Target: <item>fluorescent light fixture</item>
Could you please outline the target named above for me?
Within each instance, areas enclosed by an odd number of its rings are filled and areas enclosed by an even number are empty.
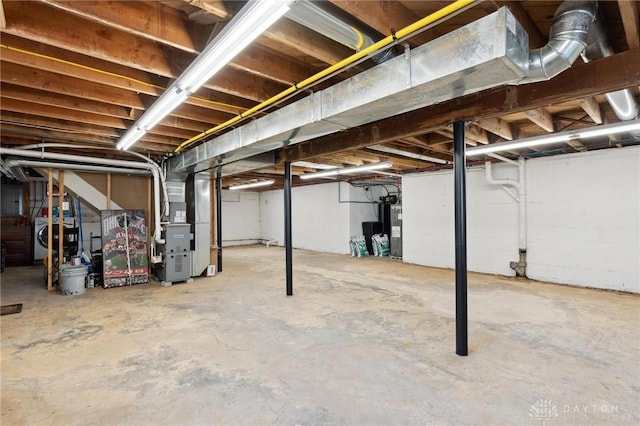
[[[334,176],[339,175],[372,171],[377,170],[390,168],[392,166],[392,162],[384,162],[378,163],[346,168],[336,168],[324,171],[312,173],[307,173],[300,176],[300,178],[305,180],[308,179],[321,178]]]
[[[472,156],[492,153],[510,150],[514,150],[555,143],[566,142],[572,140],[611,135],[619,133],[640,131],[640,119],[591,127],[583,129],[528,138],[513,141],[503,142],[477,147],[468,148],[466,151],[466,156]]]
[[[145,112],[139,119],[137,123],[139,127],[144,129],[148,132],[153,128],[164,118],[180,105],[188,98],[188,94],[185,92],[176,92],[171,94],[171,96],[165,96],[166,93],[157,100],[150,109]],[[172,86],[169,90],[175,90]]]
[[[204,50],[192,64],[185,70],[176,83],[183,90],[194,93],[216,73],[289,10],[293,1],[283,0],[254,0],[248,2],[246,6],[233,18]]]
[[[596,126],[586,129],[578,131],[580,138],[586,138],[603,136],[613,134],[628,132],[634,132],[640,130],[640,118],[632,121],[628,121],[611,124],[608,125]]]
[[[266,186],[272,185],[274,182],[273,178],[272,180],[268,180],[238,185],[229,187],[230,190],[239,190],[252,188]]]
[[[446,160],[441,159],[416,153],[382,145],[375,145],[367,147],[367,149],[403,156],[409,158],[432,162],[438,164],[446,164],[450,163]]]
[[[116,146],[119,150],[126,150],[146,134],[146,130],[142,129],[135,124],[125,133]]]
[[[380,174],[386,176],[402,178],[402,174],[388,172],[382,171],[377,171],[376,174]]]
[[[268,28],[289,10],[293,0],[250,0],[202,52],[173,83],[123,136],[115,147],[121,150],[126,150],[141,138],[145,132],[150,130],[195,92]]]
[[[303,161],[297,161],[292,163],[292,166],[304,167],[309,168],[319,169],[323,170],[334,169],[337,167],[333,165]]]

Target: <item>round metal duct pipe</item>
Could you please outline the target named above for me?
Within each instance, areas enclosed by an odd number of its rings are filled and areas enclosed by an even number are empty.
[[[531,50],[529,56],[529,72],[525,83],[548,80],[570,67],[580,55],[587,45],[587,38],[591,24],[595,18],[598,4],[594,1],[564,1],[558,8],[554,16],[554,20],[551,27],[548,44],[538,49]]]

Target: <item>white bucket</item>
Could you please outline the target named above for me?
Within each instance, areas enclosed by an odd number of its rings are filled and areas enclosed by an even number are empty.
[[[60,270],[61,291],[63,295],[79,295],[85,293],[85,279],[89,269],[85,266],[69,266],[63,265]]]

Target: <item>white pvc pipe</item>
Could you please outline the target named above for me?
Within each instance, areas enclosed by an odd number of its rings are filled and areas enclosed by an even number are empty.
[[[90,165],[63,163],[30,160],[10,159],[5,162],[9,167],[43,167],[48,168],[69,169],[87,171],[92,171],[104,173],[116,173],[142,175],[149,175],[152,171],[137,169],[128,169],[122,168]]]
[[[266,246],[267,248],[269,247],[271,243],[276,244],[277,244],[278,241],[276,240],[270,240],[266,242]]]
[[[492,166],[491,161],[485,161],[485,175],[488,182],[495,185],[504,185],[513,187],[519,191],[519,182],[511,179],[495,179],[492,174]]]
[[[519,211],[519,249],[522,251],[526,251],[527,243],[527,220],[526,209],[527,205],[526,192],[526,184],[525,161],[523,157],[520,157],[517,163],[512,160],[506,159],[509,163],[518,165],[518,181],[510,179],[495,179],[492,174],[492,168],[491,161],[485,161],[485,174],[487,181],[491,184],[505,186],[510,186],[516,189],[518,192],[517,198],[514,197],[518,203]],[[499,155],[495,157],[502,160]]]
[[[525,159],[521,156],[518,161],[519,165],[518,169],[519,173],[519,188],[518,186],[519,194],[519,220],[520,228],[519,232],[520,246],[520,250],[526,250],[527,244],[527,206],[526,183],[526,176]]]
[[[164,208],[161,213],[169,214],[169,201],[166,183],[165,174],[158,164],[141,154],[136,152],[124,151],[128,154],[136,156],[144,160],[153,166],[157,168],[160,177],[161,187],[163,192]],[[66,143],[38,143],[36,144],[26,145],[18,147],[15,149],[25,150],[57,147],[72,148],[78,149],[80,146]],[[95,149],[114,150],[110,147],[102,146],[96,146],[91,149]]]
[[[0,147],[0,154],[43,159],[68,161],[101,165],[106,165],[148,170],[153,174],[154,186],[154,215],[155,221],[154,240],[160,244],[165,242],[160,238],[161,234],[160,201],[160,176],[159,167],[154,164],[146,162],[137,162],[122,160],[108,159],[104,159],[67,154],[54,153],[41,151],[37,152],[26,150]]]

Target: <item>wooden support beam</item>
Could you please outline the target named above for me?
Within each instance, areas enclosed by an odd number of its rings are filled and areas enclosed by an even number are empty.
[[[640,49],[636,49],[581,65],[576,65],[549,81],[518,86],[505,86],[469,95],[347,130],[294,145],[278,151],[278,162],[303,160],[344,150],[365,147],[372,144],[386,142],[422,134],[440,129],[457,120],[466,120],[475,121],[495,118],[506,113],[516,113],[578,98],[592,96],[633,86],[640,84],[640,68],[635,65],[640,62]]]
[[[0,118],[4,125],[14,124],[17,126],[22,124],[28,127],[33,127],[48,128],[53,130],[62,129],[68,130],[86,136],[90,135],[108,137],[118,137],[119,133],[115,131],[112,127],[106,126],[98,126],[80,122],[69,122],[49,117],[44,117],[5,110],[3,104],[3,108],[0,112]]]
[[[16,125],[3,123],[0,128],[2,135],[6,137],[27,138],[36,141],[56,141],[61,142],[72,141],[77,136],[87,143],[91,143],[104,146],[113,146],[115,142],[116,138],[111,138],[102,136],[77,134],[61,131],[56,131],[44,129],[39,129]]]
[[[130,125],[130,121],[115,117],[68,109],[60,106],[50,107],[42,104],[25,102],[18,100],[7,98],[2,98],[2,107],[3,111],[9,111],[48,118],[54,118],[62,120],[107,127],[118,129],[127,129]],[[202,131],[202,130],[222,121],[198,121],[177,117],[172,115],[163,119],[159,126],[154,127],[150,133],[152,135],[169,136],[184,140],[189,138]],[[174,113],[181,114],[177,111],[183,107],[179,107]]]
[[[340,45],[325,37],[319,37],[312,31],[290,20],[282,19],[273,25],[257,40],[256,44],[278,51],[283,51],[282,47],[295,50],[301,53],[324,63],[332,65],[353,53],[349,48]],[[239,10],[236,6],[240,2],[225,2],[218,0],[183,0],[223,20],[230,20]],[[233,66],[243,67],[242,61],[233,61]],[[272,73],[271,78],[275,78],[278,76]],[[252,52],[248,50],[248,56],[252,56]],[[261,69],[253,67],[253,72]],[[301,81],[293,79],[287,82]],[[290,60],[284,64],[289,64]]]
[[[587,97],[577,101],[580,106],[591,118],[596,124],[602,124],[603,122],[602,114],[600,106],[594,97]]]
[[[88,112],[113,117],[129,119],[129,110],[125,107],[81,98],[34,89],[26,87],[21,87],[10,84],[2,83],[0,86],[0,93],[2,98],[28,102],[56,108],[61,107],[73,110]]]
[[[206,12],[210,14],[218,17],[222,20],[227,20],[231,18],[234,12],[229,10],[222,0],[184,0],[185,2],[197,7]]]
[[[22,87],[47,91],[59,94],[107,103],[115,105],[139,109],[145,109],[145,105],[139,95],[133,92],[87,81],[83,79],[63,75],[43,70],[35,69],[2,61],[1,65],[2,69],[0,76],[0,81]]]
[[[3,8],[2,0],[0,0],[0,29],[5,29],[6,27],[6,19],[4,11],[4,6]]]
[[[446,137],[447,138],[452,142],[453,140],[453,130],[448,128],[441,128],[443,129],[438,129],[434,131],[436,133]],[[473,139],[466,136],[466,133],[464,138],[466,145],[472,146],[476,146],[478,145],[477,141]]]
[[[163,93],[165,89],[170,83],[168,79],[103,60],[93,58],[67,50],[3,33],[2,37],[3,45],[1,57],[3,61],[78,78],[103,85],[126,90],[139,94],[144,94],[157,97]],[[216,91],[201,89],[198,96],[192,96],[185,101],[188,104],[216,110],[233,114],[238,114],[253,106],[254,102]]]
[[[117,1],[108,3],[97,1],[84,1],[40,0],[51,6],[78,16],[95,23],[104,25],[136,36],[145,38],[192,53],[199,53],[199,47],[196,42],[198,25],[188,20],[186,16],[178,11],[158,2],[126,1]]]
[[[119,118],[73,110],[60,107],[54,108],[44,105],[31,103],[12,99],[8,99],[2,98],[2,110],[51,118],[74,121],[80,123],[123,129],[127,129],[127,124],[125,120]]]
[[[470,139],[482,144],[488,144],[490,141],[486,131],[482,128],[473,124],[474,123],[469,123],[465,128],[465,136]]]
[[[294,22],[283,19],[277,22],[268,29],[262,36],[271,41],[296,50],[321,61],[327,64],[332,65],[353,54],[353,51],[325,37],[318,37],[316,33]]]
[[[424,155],[448,161],[452,160],[451,152],[440,149],[435,143],[426,147],[421,146],[417,146],[406,142],[413,138],[408,138],[397,141],[391,142],[384,144],[394,148],[411,153],[420,155]],[[443,138],[441,144],[448,140]]]
[[[301,64],[274,50],[267,47],[249,46],[229,64],[230,68],[243,71],[247,73],[283,84],[288,86],[296,82],[302,81],[315,74],[318,70]]]
[[[53,197],[53,170],[49,167],[48,172],[47,196],[48,194],[48,217],[47,224],[48,228],[47,239],[47,287],[50,292],[55,289],[53,285],[53,259],[52,254],[53,250],[53,231],[52,233],[53,225],[52,215]]]
[[[419,16],[400,2],[396,1],[354,1],[330,0],[334,5],[368,25],[384,36],[390,35],[392,30],[398,30],[414,23],[423,17]],[[408,41],[413,45],[421,45],[442,35],[442,30],[435,26],[422,31],[411,37]],[[431,8],[435,11],[442,6],[438,3],[434,2]]]
[[[476,121],[475,124],[479,127],[487,131],[497,135],[505,139],[509,140],[513,140],[513,133],[511,127],[509,123],[501,119],[496,117],[497,118],[489,118],[481,120]]]
[[[111,209],[111,173],[107,173],[106,177],[107,181],[106,200],[106,208],[107,210]]]
[[[524,112],[525,116],[531,121],[546,131],[551,133],[555,131],[555,128],[552,116],[547,109],[543,108],[538,108],[530,110]]]
[[[10,1],[6,10],[9,24],[3,32],[45,44],[60,47],[78,53],[168,78],[174,78],[193,61],[194,55],[165,46],[160,45],[154,41],[99,24],[90,24],[78,17],[40,2]],[[283,89],[281,84],[231,69],[224,68],[212,80],[204,86],[229,94],[256,101],[266,100]]]
[[[27,1],[11,1],[5,3],[5,10],[8,20],[8,24],[4,32],[42,43],[65,48],[81,54],[86,54],[96,58],[105,60],[136,69],[153,73],[167,77],[175,77],[171,67],[171,59],[167,52],[166,48],[153,41],[146,39],[99,24],[90,24],[78,17],[39,2]]]
[[[59,169],[58,172],[58,228],[58,265],[60,266],[65,263],[64,256],[64,194],[65,189],[64,182],[64,173],[65,173],[63,169]],[[58,285],[61,285],[60,281]]]
[[[636,49],[640,47],[640,29],[638,7],[635,1],[623,0],[618,0],[618,4],[627,42],[629,49]]]

